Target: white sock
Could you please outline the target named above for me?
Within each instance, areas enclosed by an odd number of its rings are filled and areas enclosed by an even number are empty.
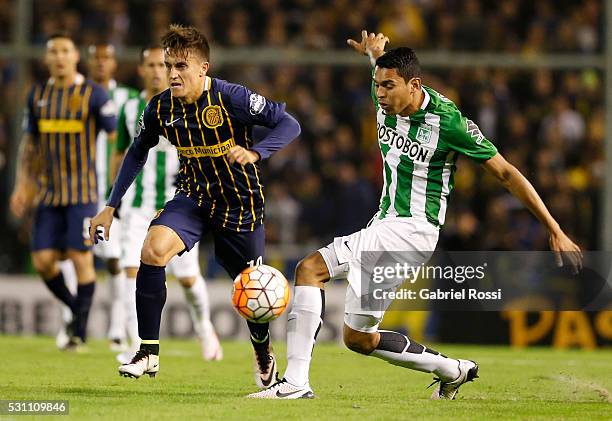
[[[125,272],[122,270],[119,274],[110,276],[109,280],[110,298],[111,303],[110,312],[110,319],[108,335],[108,339],[125,339],[125,319],[126,315],[125,310],[125,306],[123,301],[125,284]]]
[[[69,259],[59,261],[59,266],[63,276],[65,284],[70,292],[76,296],[78,281],[74,265],[70,259]],[[67,306],[61,303],[61,309],[62,319],[65,323],[69,323],[72,319],[73,315],[71,309]]]
[[[199,338],[203,338],[211,327],[210,316],[210,308],[208,294],[204,278],[199,274],[191,287],[185,287],[183,288],[186,299],[189,305],[190,314],[196,334]]]
[[[126,317],[126,328],[128,337],[130,341],[130,345],[131,349],[137,349],[140,345],[140,340],[138,332],[138,325],[136,303],[136,279],[126,277],[125,280],[124,301]]]
[[[458,361],[447,357],[410,339],[404,335],[397,332],[380,330],[381,338],[378,347],[369,355],[385,360],[392,364],[424,372],[432,372],[445,381],[450,381],[454,380],[459,376]]]
[[[294,299],[292,309],[288,317],[287,332],[287,368],[284,377],[288,382],[296,386],[303,386],[309,384],[309,368],[316,336],[323,322],[322,318],[324,307],[324,299],[323,290],[317,287],[307,286],[295,286],[294,291]]]

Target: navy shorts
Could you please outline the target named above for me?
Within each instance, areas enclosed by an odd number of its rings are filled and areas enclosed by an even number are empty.
[[[210,209],[204,206],[198,206],[195,201],[183,194],[177,194],[173,199],[169,201],[151,222],[150,226],[161,225],[171,228],[181,239],[185,247],[185,251],[190,250],[206,233],[211,232],[214,240],[215,254],[216,259],[226,270],[233,280],[241,271],[250,266],[263,262],[265,243],[265,234],[263,224],[256,226],[254,231],[238,232],[217,226],[210,218]]]
[[[97,206],[94,202],[89,204],[82,204],[62,206],[49,206],[39,205],[36,209],[34,216],[32,232],[31,245],[32,251],[36,251],[46,249],[65,250],[70,249],[86,251],[90,249],[92,245],[89,235],[89,223],[91,218],[94,217],[97,211]]]

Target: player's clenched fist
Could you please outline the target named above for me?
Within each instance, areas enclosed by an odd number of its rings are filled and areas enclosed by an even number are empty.
[[[109,239],[110,228],[113,221],[113,216],[115,208],[108,206],[106,206],[103,210],[98,213],[95,217],[91,219],[90,223],[89,232],[90,238],[96,245],[98,241],[103,239],[102,234],[103,232],[104,236],[104,240],[108,241]],[[104,231],[99,231],[97,227],[102,227]]]
[[[244,165],[257,162],[259,159],[259,155],[255,152],[249,150],[237,145],[231,148],[227,154],[227,157],[231,165],[235,162],[241,165]]]

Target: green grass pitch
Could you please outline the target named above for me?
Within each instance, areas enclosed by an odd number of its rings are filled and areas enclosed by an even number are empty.
[[[429,401],[431,375],[395,367],[377,359],[360,356],[334,344],[318,344],[315,350],[310,381],[317,397],[313,400],[289,401],[246,400],[243,396],[255,390],[252,378],[252,353],[249,344],[241,342],[224,342],[225,359],[221,362],[205,363],[200,359],[199,346],[195,341],[162,340],[161,349],[160,372],[155,380],[146,376],[137,380],[119,377],[114,356],[102,341],[92,341],[88,353],[70,354],[56,351],[53,338],[10,337],[0,336],[2,363],[0,370],[0,399],[61,399],[70,401],[70,419],[106,419],[119,420],[152,419],[193,420],[371,420],[542,419],[612,419],[612,350],[587,351],[571,350],[563,351],[540,348],[517,350],[504,347],[441,345],[433,347],[448,355],[474,359],[480,364],[480,378],[463,386],[456,401]],[[284,345],[277,342],[275,347],[281,367],[285,368]],[[34,418],[0,415],[0,420]],[[40,416],[43,420],[66,418],[61,416]]]

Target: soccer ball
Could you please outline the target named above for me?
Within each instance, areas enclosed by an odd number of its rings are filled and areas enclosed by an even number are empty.
[[[275,319],[283,313],[289,303],[290,293],[288,282],[282,273],[273,267],[265,265],[258,265],[258,266],[246,268],[234,279],[232,294],[232,301],[233,305],[240,315],[251,322],[260,323],[265,323]]]

